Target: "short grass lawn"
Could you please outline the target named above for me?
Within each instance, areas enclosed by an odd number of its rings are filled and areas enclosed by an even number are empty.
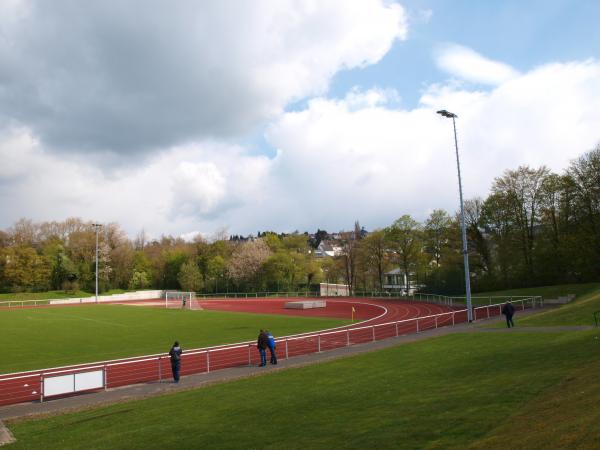
[[[169,309],[120,305],[84,305],[80,306],[70,306],[0,310],[0,347],[2,351],[0,362],[0,373],[46,368],[78,363],[99,361],[168,351],[174,340],[179,340],[184,349],[254,340],[260,328],[268,328],[277,336],[324,329],[351,323],[346,320],[322,318],[311,318],[282,315],[267,315]]]
[[[600,284],[596,289],[576,298],[575,300],[567,304],[556,307],[535,315],[527,317],[519,322],[521,325],[530,326],[567,325],[594,325],[594,312],[600,312]]]
[[[321,364],[276,372],[190,391],[47,418],[6,423],[18,441],[8,448],[21,449],[131,449],[197,448],[226,449],[366,449],[464,449],[469,447],[491,449],[525,448],[534,449],[563,448],[597,448],[600,434],[600,392],[595,376],[600,365],[600,331],[561,333],[521,333],[516,330],[509,333],[460,333]]]
[[[600,283],[583,283],[579,284],[568,284],[536,287],[484,292],[473,293],[473,297],[490,297],[499,296],[503,297],[518,296],[541,296],[545,299],[554,299],[562,296],[566,296],[570,294],[574,294],[579,297],[600,289]],[[483,299],[484,304],[487,299]]]

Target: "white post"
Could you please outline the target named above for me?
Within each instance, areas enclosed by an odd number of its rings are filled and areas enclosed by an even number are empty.
[[[321,351],[321,336],[320,334],[316,335],[318,336],[318,353],[322,352]]]
[[[435,318],[435,327],[437,330],[438,326],[438,317],[437,315],[433,318]]]
[[[286,344],[285,347],[285,351],[286,359],[288,359],[288,340],[286,337],[285,344]]]
[[[417,319],[416,322],[416,332],[419,333],[419,319]]]
[[[347,346],[350,346],[350,334],[348,329],[347,332]]]
[[[375,326],[372,326],[372,337],[374,343],[375,341]]]
[[[208,374],[210,371],[210,363],[209,354],[209,350],[207,350],[206,355],[207,371]]]

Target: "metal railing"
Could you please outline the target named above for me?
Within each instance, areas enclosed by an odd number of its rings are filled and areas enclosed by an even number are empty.
[[[266,298],[270,297],[277,298],[282,298],[307,297],[307,298],[320,296],[318,292],[298,291],[283,292],[275,291],[261,291],[259,292],[228,292],[204,294],[200,293],[196,293],[196,298],[206,299],[215,298]]]
[[[37,300],[8,300],[0,301],[0,308],[28,307],[42,305],[49,305],[49,299],[39,299]]]
[[[45,396],[43,391],[44,379],[57,373],[66,374],[82,373],[94,369],[102,369],[104,374],[103,389],[147,382],[162,382],[170,378],[170,359],[167,353],[61,367],[9,374],[0,375],[0,405],[44,400]],[[467,309],[458,309],[443,313],[378,324],[327,330],[314,333],[308,333],[286,336],[278,339],[278,350],[285,359],[385,339],[463,323],[467,321]],[[258,364],[259,360],[254,341],[248,341],[239,343],[194,349],[183,352],[181,366],[181,375],[204,373],[227,368]],[[502,304],[474,307],[473,318],[478,320],[500,315]],[[512,300],[523,309],[536,306],[535,297]]]
[[[362,297],[419,301],[450,306],[466,306],[466,296],[449,296],[438,294],[416,293],[408,295],[403,295],[392,293],[385,291],[370,291],[368,292],[359,292],[355,293],[354,297]],[[543,298],[540,296],[519,296],[515,295],[495,296],[478,296],[476,295],[471,297],[472,301],[475,306],[489,306],[506,302],[507,301],[515,302],[535,300],[536,305],[543,306]]]

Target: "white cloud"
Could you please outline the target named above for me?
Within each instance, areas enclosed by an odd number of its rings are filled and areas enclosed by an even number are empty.
[[[356,109],[357,93],[353,92],[350,99],[338,101],[314,98],[305,111],[288,113],[270,127],[267,139],[280,150],[275,164],[278,195],[270,201],[282,211],[286,202],[295,205],[287,211],[288,223],[273,215],[273,220],[286,226],[313,228],[317,226],[335,229],[350,227],[356,218],[368,227],[385,226],[401,214],[409,213],[422,220],[432,209],[441,207],[453,212],[459,204],[452,123],[434,113],[443,107],[457,114],[458,138],[465,196],[487,195],[493,179],[504,171],[525,164],[535,167],[546,165],[558,173],[567,166],[570,160],[593,148],[600,140],[600,111],[595,106],[600,98],[600,63],[594,60],[574,63],[547,65],[505,82],[489,92],[472,91],[454,86],[434,86],[423,96],[420,107],[410,110],[397,110],[369,102],[372,92],[364,92],[364,107]]]
[[[452,75],[464,80],[479,83],[491,85],[498,85],[520,75],[515,69],[504,63],[492,60],[483,56],[469,48],[455,44],[445,44],[438,48],[435,56],[438,67]]]
[[[0,8],[0,122],[16,123],[30,129],[49,151],[94,152],[125,154],[148,152],[194,140],[238,138],[281,112],[290,101],[323,93],[336,71],[375,63],[385,55],[394,41],[405,37],[407,25],[404,11],[400,5],[381,0],[243,0],[238,2],[179,0],[175,3],[158,0],[75,2],[68,0],[12,0]]]
[[[5,141],[0,141],[0,203],[6,227],[22,216],[38,221],[60,220],[73,216],[106,222],[117,221],[132,235],[143,228],[155,237],[162,233],[183,234],[195,229],[212,231],[227,224],[229,210],[248,204],[255,205],[264,190],[263,184],[269,164],[267,157],[246,155],[242,148],[208,141],[188,146],[171,148],[152,158],[144,165],[136,169],[128,168],[114,170],[108,173],[78,159],[70,159],[44,151],[28,130],[18,129],[12,131]]]
[[[332,231],[350,227],[357,218],[368,228],[385,226],[406,212],[421,220],[435,207],[456,211],[458,199],[452,123],[434,113],[441,108],[456,112],[465,196],[486,195],[494,177],[523,164],[546,165],[559,173],[570,161],[600,142],[600,111],[596,106],[600,98],[600,62],[593,60],[545,65],[501,83],[487,92],[449,84],[430,86],[416,109],[398,109],[394,90],[350,91],[345,99],[335,100],[322,97],[311,99],[303,110],[281,114],[267,129],[266,141],[278,150],[274,158],[253,154],[241,146],[208,139],[186,145],[166,147],[137,166],[102,172],[85,159],[51,153],[29,128],[14,128],[0,139],[0,206],[4,228],[22,216],[38,220],[60,220],[73,215],[92,220],[120,222],[131,235],[144,228],[154,236],[164,233],[189,236],[191,232],[211,233],[228,225],[232,233],[247,233],[268,229],[283,231],[325,229]]]

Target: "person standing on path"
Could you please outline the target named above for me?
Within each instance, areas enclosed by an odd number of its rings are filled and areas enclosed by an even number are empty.
[[[175,341],[169,352],[170,359],[174,382],[178,383],[180,378],[180,374],[181,360],[182,350],[180,346],[178,341]]]
[[[268,338],[268,346],[270,353],[270,363],[274,365],[278,364],[277,363],[277,359],[275,349],[276,351],[276,342],[271,332],[267,330],[266,329],[266,333]]]
[[[266,366],[266,350],[268,346],[268,337],[265,331],[261,329],[258,336],[257,343],[257,348],[259,351],[261,361],[258,367],[262,367]]]
[[[514,307],[510,301],[507,301],[503,306],[501,311],[504,316],[505,314],[507,326],[508,328],[513,327],[514,327],[513,316],[515,311]]]

